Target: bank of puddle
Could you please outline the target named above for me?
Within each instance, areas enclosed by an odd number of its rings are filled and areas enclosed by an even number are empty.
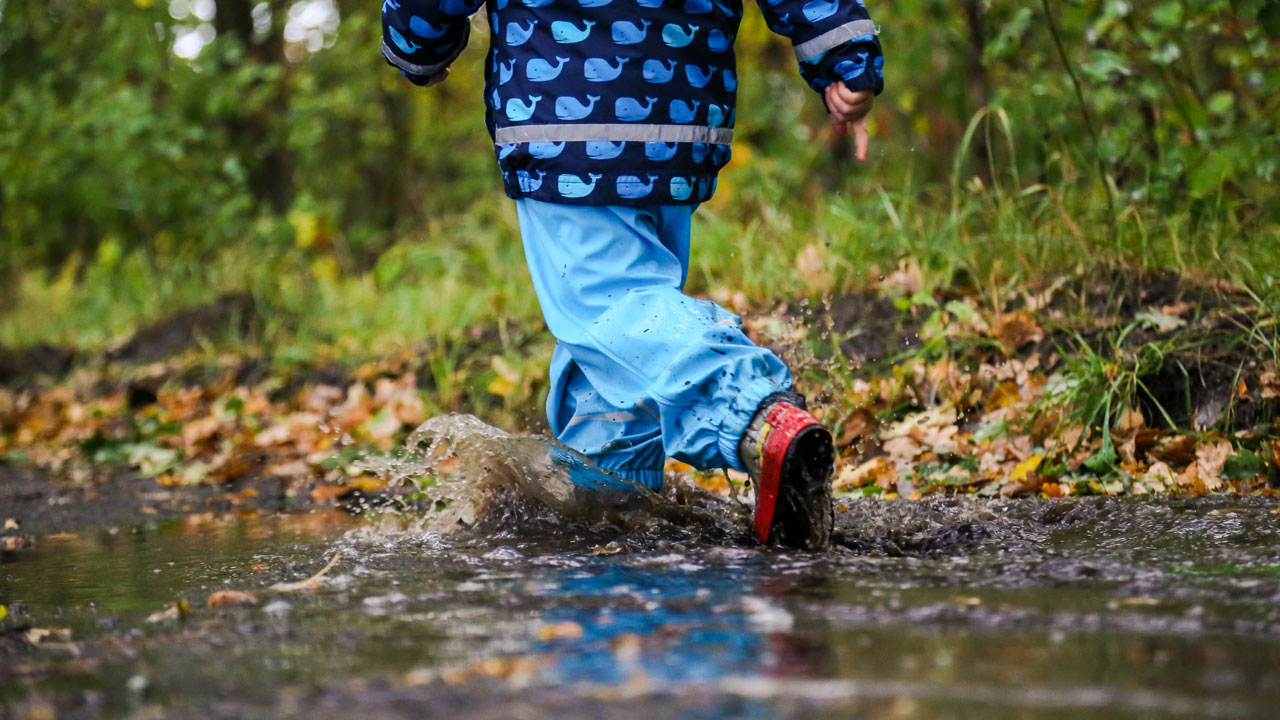
[[[401,482],[433,480],[418,492],[429,511],[373,511],[357,518],[338,510],[252,519],[176,520],[39,538],[34,547],[2,556],[0,598],[10,615],[0,623],[0,706],[13,716],[104,717],[779,717],[1269,717],[1280,704],[1280,518],[1273,498],[982,500],[967,498],[848,502],[829,553],[809,554],[757,548],[746,537],[747,506],[678,482],[659,495],[636,494],[623,485],[583,498],[563,472],[547,465],[548,446],[540,440],[507,435],[464,417],[428,425],[395,458],[369,459],[369,469]],[[209,596],[226,589],[255,592],[256,605],[208,607]],[[337,557],[324,577],[303,584]]]

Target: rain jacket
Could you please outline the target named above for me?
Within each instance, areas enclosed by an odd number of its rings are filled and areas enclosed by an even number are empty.
[[[595,205],[693,204],[711,198],[717,173],[729,160],[735,115],[736,77],[734,42],[742,15],[742,0],[488,0],[490,43],[485,91],[486,116],[508,196],[561,203]],[[875,26],[861,0],[758,0],[770,29],[791,39],[803,78],[819,93],[839,79],[851,89],[881,91],[883,58]],[[480,8],[481,0],[383,0],[383,55],[417,85],[434,84],[464,48],[471,32],[470,16]]]

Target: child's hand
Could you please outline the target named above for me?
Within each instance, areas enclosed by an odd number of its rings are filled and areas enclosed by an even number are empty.
[[[849,134],[851,125],[854,137],[856,158],[860,161],[865,161],[868,148],[868,136],[866,117],[870,110],[874,99],[874,92],[870,90],[854,92],[849,90],[842,80],[827,87],[825,91],[825,98],[834,130],[839,135]]]

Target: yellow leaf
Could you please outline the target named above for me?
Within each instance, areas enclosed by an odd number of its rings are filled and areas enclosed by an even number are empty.
[[[7,616],[8,612],[6,606],[0,604],[0,620],[3,620]]]
[[[1044,455],[1036,454],[1029,457],[1016,465],[1009,479],[1014,482],[1021,482],[1026,480],[1027,476],[1038,468],[1044,460]]]
[[[513,391],[515,387],[514,383],[506,378],[500,377],[492,381],[487,387],[488,392],[501,397],[505,397]]]

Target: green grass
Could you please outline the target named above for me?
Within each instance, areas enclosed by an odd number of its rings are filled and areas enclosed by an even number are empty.
[[[1007,294],[1035,279],[1109,262],[1240,282],[1273,304],[1280,279],[1280,243],[1260,240],[1276,229],[1245,228],[1228,217],[1210,221],[1138,205],[1121,206],[1113,222],[1095,184],[1082,181],[1053,189],[1007,177],[984,184],[955,182],[953,188],[912,188],[909,168],[892,173],[900,180],[897,189],[859,180],[820,196],[801,170],[762,161],[731,165],[723,177],[726,190],[696,213],[689,290],[702,295],[721,288],[741,292],[760,305],[782,298],[815,297],[826,291],[864,287],[908,257],[921,267],[926,292],[962,274],[988,292]],[[207,258],[172,250],[121,254],[116,243],[104,242],[95,257],[75,257],[56,272],[30,270],[20,273],[7,310],[0,314],[0,344],[12,347],[45,342],[93,350],[111,346],[143,324],[234,289],[253,293],[264,327],[254,346],[277,362],[356,361],[461,336],[471,326],[537,322],[540,315],[524,264],[513,204],[502,198],[481,198],[472,206],[402,237],[367,270],[344,267],[339,253],[314,242],[299,229],[296,242],[231,245]],[[797,271],[796,256],[809,244],[824,258],[827,277],[817,281]],[[882,158],[861,172],[875,178],[891,160]],[[1275,330],[1261,335],[1274,342]]]

